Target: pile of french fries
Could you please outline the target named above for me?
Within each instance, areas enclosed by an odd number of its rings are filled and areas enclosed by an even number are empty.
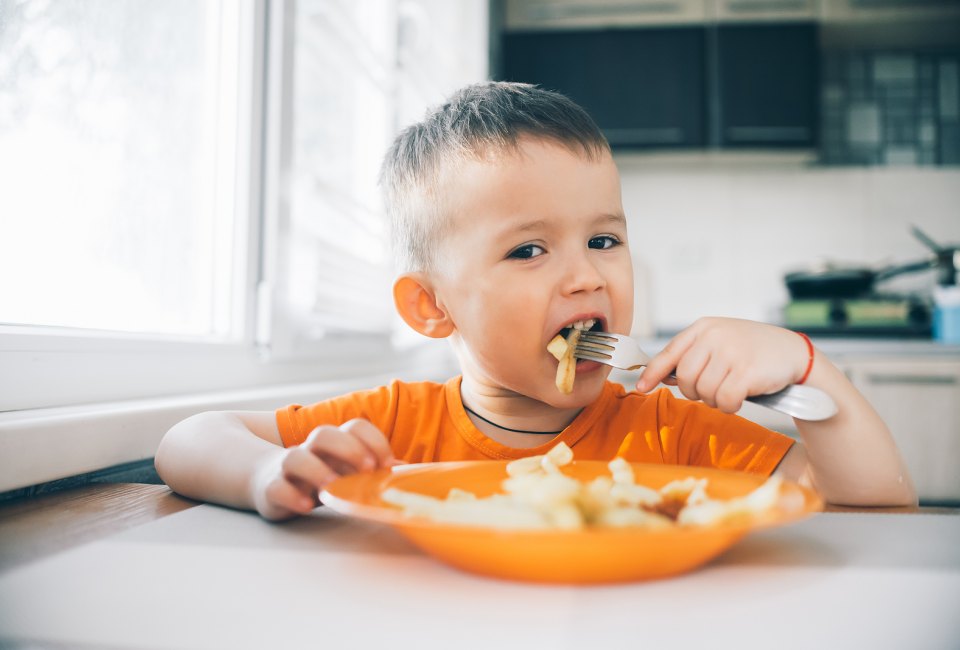
[[[579,530],[591,527],[640,527],[652,529],[674,526],[709,526],[746,517],[754,517],[777,506],[781,493],[781,479],[776,475],[745,496],[728,500],[713,500],[706,494],[707,479],[688,478],[671,482],[657,490],[636,483],[632,466],[619,456],[609,463],[610,476],[601,476],[585,483],[566,475],[559,469],[573,461],[573,451],[564,443],[559,443],[546,454],[520,459],[507,464],[508,478],[502,482],[503,493],[481,498],[465,490],[452,489],[444,500],[391,487],[381,494],[382,500],[400,508],[409,516],[426,518],[436,522],[492,527],[502,529],[538,529]]]

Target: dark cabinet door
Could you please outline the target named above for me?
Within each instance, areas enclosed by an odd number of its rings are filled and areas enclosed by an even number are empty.
[[[510,32],[503,36],[501,79],[539,84],[546,88],[562,92],[584,107],[596,120],[614,148],[703,147],[706,143],[704,59],[706,34],[702,28],[665,28],[634,30],[597,30],[542,32]]]
[[[814,23],[766,25],[726,25],[716,28],[716,66],[719,94],[718,137],[720,145],[726,147],[754,146],[811,147],[815,145],[818,126],[818,85],[819,55],[817,27]]]

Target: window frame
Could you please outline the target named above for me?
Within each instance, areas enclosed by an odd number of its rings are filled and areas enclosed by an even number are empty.
[[[235,222],[233,250],[242,263],[235,265],[233,321],[237,324],[229,340],[201,340],[155,335],[44,326],[0,325],[0,413],[258,387],[342,377],[384,371],[401,361],[388,336],[340,335],[310,343],[299,358],[290,346],[293,337],[270,295],[275,289],[276,221],[290,210],[281,184],[289,170],[292,132],[290,114],[292,23],[296,2],[256,0],[241,4],[239,106],[237,120],[236,161],[232,201]]]

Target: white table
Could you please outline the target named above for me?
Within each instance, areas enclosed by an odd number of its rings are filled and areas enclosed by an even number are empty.
[[[824,513],[789,527],[752,534],[702,570],[664,581],[597,587],[538,586],[472,576],[434,562],[388,528],[344,518],[321,508],[313,516],[279,525],[265,522],[254,515],[204,504],[90,543],[11,568],[0,575],[0,647],[241,648],[372,648],[389,646],[419,648],[661,648],[684,647],[791,648],[960,648],[960,514]]]

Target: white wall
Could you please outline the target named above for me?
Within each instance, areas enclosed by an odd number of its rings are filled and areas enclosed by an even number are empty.
[[[929,253],[908,231],[914,223],[939,243],[960,243],[960,169],[844,168],[819,167],[795,155],[721,155],[617,156],[622,177],[624,205],[629,222],[631,246],[646,275],[646,310],[650,328],[677,331],[702,315],[725,315],[776,322],[788,297],[782,275],[823,258],[872,266],[920,259]],[[934,283],[931,272],[899,280],[898,285],[924,289]]]

